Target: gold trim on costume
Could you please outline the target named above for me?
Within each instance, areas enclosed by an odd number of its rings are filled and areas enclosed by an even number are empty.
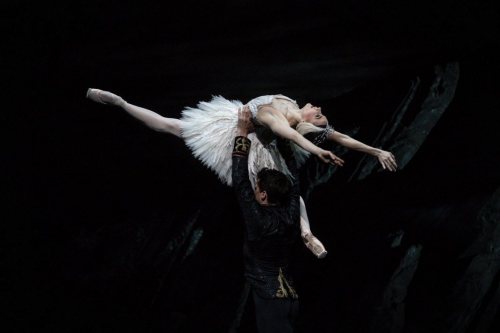
[[[246,155],[249,153],[251,141],[247,138],[242,136],[237,136],[239,137],[236,137],[234,146],[233,153]]]
[[[280,286],[276,293],[276,297],[279,298],[286,298],[290,297],[296,299],[298,298],[298,294],[296,292],[293,287],[291,287],[289,283],[285,277],[282,271],[282,269],[280,266],[279,271],[278,279]]]

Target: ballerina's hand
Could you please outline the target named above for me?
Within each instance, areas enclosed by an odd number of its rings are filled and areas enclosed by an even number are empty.
[[[391,152],[385,151],[381,151],[377,157],[384,170],[395,171],[397,170],[397,164],[394,156]]]
[[[331,165],[343,166],[344,162],[341,158],[337,157],[336,155],[329,151],[321,149],[318,153],[317,155],[323,162],[333,164]]]

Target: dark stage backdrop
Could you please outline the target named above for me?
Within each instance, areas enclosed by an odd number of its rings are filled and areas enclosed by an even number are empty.
[[[3,158],[5,191],[2,230],[5,258],[1,268],[6,287],[2,292],[4,332],[228,332],[240,317],[239,332],[253,332],[252,308],[243,305],[242,222],[232,192],[192,156],[181,140],[149,130],[120,110],[84,99],[87,87],[111,90],[131,102],[170,117],[179,117],[183,108],[218,95],[245,102],[259,95],[279,93],[321,106],[335,128],[365,142],[393,150],[403,167],[393,175],[377,169],[370,158],[330,146],[347,161],[343,170],[328,170],[311,160],[303,172],[304,186],[312,228],[330,252],[324,260],[317,260],[299,243],[295,250],[294,270],[301,299],[298,332],[499,332],[500,230],[499,223],[500,147],[498,83],[499,12],[497,2],[446,0],[424,1],[200,1],[188,0],[147,4],[118,1],[70,1],[59,5],[21,1],[4,5],[4,83],[11,88],[2,97],[11,105],[2,111],[6,137]]]

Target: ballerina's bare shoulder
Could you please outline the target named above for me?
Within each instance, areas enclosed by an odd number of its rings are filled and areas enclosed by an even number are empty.
[[[285,96],[281,95],[275,95],[270,104],[259,105],[258,111],[271,112],[275,114],[281,114],[288,122],[292,126],[296,125],[300,118],[299,107],[297,103],[293,100]]]

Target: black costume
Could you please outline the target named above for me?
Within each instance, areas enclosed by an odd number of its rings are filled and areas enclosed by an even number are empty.
[[[294,320],[298,311],[298,296],[289,275],[288,268],[291,257],[292,245],[299,239],[300,229],[300,194],[297,167],[289,145],[280,144],[280,152],[287,162],[288,167],[293,177],[290,198],[287,204],[264,206],[257,202],[249,179],[247,161],[251,143],[249,139],[240,136],[235,139],[232,161],[232,171],[233,183],[245,222],[244,254],[245,264],[245,276],[252,289],[259,332],[292,332]]]

